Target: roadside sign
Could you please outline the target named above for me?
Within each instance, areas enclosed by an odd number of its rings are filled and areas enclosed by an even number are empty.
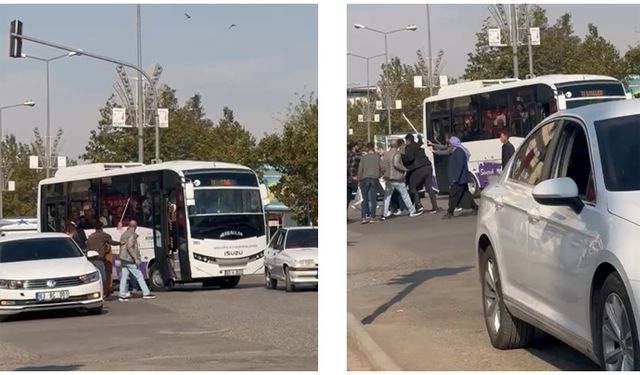
[[[492,29],[488,29],[488,33],[489,45],[491,47],[497,47],[501,46],[501,29],[497,28],[490,28]]]
[[[536,27],[529,28],[529,29],[531,41],[531,45],[540,45],[540,29],[537,27]]]
[[[383,102],[379,100],[377,101],[376,102],[376,110],[382,110],[383,108],[382,103]]]
[[[353,135],[353,129],[351,128],[349,128],[349,135]]]
[[[39,167],[38,156],[29,156],[29,168],[32,169],[39,169]]]
[[[364,115],[360,114],[358,116],[358,122],[364,122]]]
[[[447,86],[448,84],[448,77],[445,75],[441,75],[440,77],[439,75],[439,80],[441,88],[443,86]]]
[[[402,109],[402,101],[400,100],[395,100],[395,109]]]
[[[158,120],[159,128],[168,128],[169,126],[169,116],[168,109],[166,108],[159,108],[158,111]]]
[[[422,88],[423,86],[423,77],[421,76],[413,76],[413,80],[414,84],[413,83],[414,88]]]
[[[115,127],[125,127],[126,125],[126,109],[124,108],[119,108],[115,107],[113,108],[112,109],[112,126]]]
[[[378,114],[374,114],[374,122],[379,122],[380,120],[380,115]]]
[[[57,165],[58,169],[62,168],[66,168],[67,164],[67,161],[65,156],[58,156],[57,159]]]
[[[8,181],[8,189],[6,190],[11,191],[15,191],[15,181]]]

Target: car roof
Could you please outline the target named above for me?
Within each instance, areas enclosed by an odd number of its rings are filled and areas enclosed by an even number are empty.
[[[69,238],[69,236],[63,233],[27,233],[23,234],[16,234],[9,236],[0,237],[0,243],[8,242],[19,240],[36,239],[57,238]]]
[[[613,118],[621,117],[640,114],[640,100],[636,99],[629,100],[619,100],[587,105],[558,112],[549,117],[549,119],[571,115],[581,118],[587,122],[593,123],[597,121]]]

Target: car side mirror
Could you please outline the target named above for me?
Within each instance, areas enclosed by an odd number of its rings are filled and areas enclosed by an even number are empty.
[[[568,177],[562,177],[543,181],[534,187],[532,194],[535,201],[543,205],[554,206],[567,206],[573,209],[579,215],[584,207],[584,204],[578,195],[578,188],[574,180]]]
[[[93,250],[89,250],[86,254],[86,257],[90,259],[99,257],[99,253],[97,251]]]

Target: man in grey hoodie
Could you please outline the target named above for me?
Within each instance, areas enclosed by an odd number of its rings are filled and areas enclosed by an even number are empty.
[[[156,297],[150,291],[145,281],[142,272],[137,268],[141,261],[141,257],[138,242],[138,234],[136,233],[137,225],[136,221],[130,220],[126,231],[121,235],[120,242],[120,250],[119,257],[121,264],[121,274],[119,282],[119,300],[124,302],[128,300],[130,294],[127,289],[129,275],[130,273],[135,277],[143,292],[143,299],[150,299]],[[118,225],[121,227],[122,223]]]
[[[377,202],[377,184],[380,177],[381,163],[381,159],[375,151],[374,143],[369,143],[367,146],[367,154],[361,157],[358,169],[358,178],[363,198],[361,209],[362,224],[366,224],[377,220],[375,219]]]
[[[382,161],[382,170],[385,183],[384,201],[383,216],[383,220],[390,216],[389,207],[392,195],[397,190],[405,204],[409,209],[409,215],[412,217],[421,215],[424,211],[417,211],[411,201],[405,182],[405,174],[407,170],[403,165],[401,161],[401,155],[398,149],[398,143],[396,139],[390,142],[390,149],[384,155]]]

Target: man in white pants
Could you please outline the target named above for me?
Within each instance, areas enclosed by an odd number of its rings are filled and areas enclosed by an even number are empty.
[[[142,272],[137,268],[141,261],[141,257],[138,242],[138,236],[136,232],[137,226],[136,221],[132,220],[128,224],[128,228],[122,235],[120,239],[121,244],[119,257],[121,265],[121,270],[119,294],[119,300],[124,302],[128,300],[130,294],[127,289],[129,274],[133,275],[137,281],[143,292],[143,299],[150,299],[155,298],[155,295],[151,293],[145,281]],[[121,227],[122,223],[118,226]]]
[[[401,197],[409,211],[409,215],[413,217],[421,215],[424,211],[416,211],[415,207],[412,203],[405,182],[405,174],[407,170],[403,165],[401,161],[401,156],[398,150],[398,142],[394,139],[390,144],[390,149],[384,154],[382,162],[383,176],[385,182],[384,203],[382,219],[383,220],[390,216],[389,207],[392,195],[395,190],[399,192]]]

